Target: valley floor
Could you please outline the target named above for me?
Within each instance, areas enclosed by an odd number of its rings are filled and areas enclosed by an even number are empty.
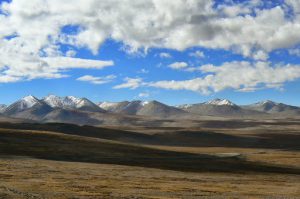
[[[10,123],[0,122],[0,199],[98,199],[131,198],[140,199],[202,198],[215,199],[241,198],[250,199],[300,199],[300,120],[280,121],[234,121],[199,121],[200,127],[195,128],[161,127],[152,128],[146,127],[114,127],[106,128],[66,124]]]
[[[227,198],[299,198],[300,194],[300,181],[299,176],[295,175],[279,174],[266,174],[242,173],[238,174],[218,173],[211,173],[207,172],[199,173],[184,172],[155,169],[141,167],[125,166],[71,162],[44,160],[20,157],[2,157],[0,159],[0,198],[16,199],[21,198],[117,198]]]

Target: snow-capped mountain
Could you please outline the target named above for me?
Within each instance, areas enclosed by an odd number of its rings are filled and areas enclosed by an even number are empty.
[[[105,111],[92,102],[86,98],[79,98],[72,96],[60,97],[53,95],[49,95],[43,99],[43,101],[53,108],[70,109],[76,109],[90,111],[97,112],[95,111],[105,112]]]
[[[60,97],[53,95],[49,95],[47,96],[42,100],[50,106],[54,108],[62,108],[64,106],[63,99]]]
[[[144,115],[148,116],[164,118],[167,118],[174,117],[172,118],[186,116],[188,113],[178,108],[171,106],[169,106],[160,102],[154,100],[152,101],[144,101],[140,102],[140,106],[137,112],[136,111],[136,115]]]
[[[72,96],[61,97],[53,95],[49,95],[42,99],[41,100],[33,96],[29,95],[6,107],[5,105],[0,106],[1,115],[38,121],[55,121],[60,122],[68,121],[91,124],[95,122],[100,118],[102,120],[110,120],[106,118],[112,118],[116,121],[122,121],[122,118],[133,117],[130,115],[141,116],[145,116],[161,118],[194,118],[198,116],[239,117],[249,117],[265,116],[269,117],[274,114],[281,116],[300,116],[300,108],[297,107],[275,102],[269,100],[260,102],[246,106],[239,106],[225,99],[215,99],[207,102],[195,104],[186,104],[175,107],[167,105],[157,101],[143,101],[137,100],[133,101],[113,102],[102,102],[97,105],[88,99],[86,98],[79,98]],[[98,116],[97,120],[91,119]]]
[[[5,109],[5,113],[10,113],[19,112],[30,108],[37,104],[40,104],[41,102],[40,100],[35,97],[31,95],[24,97],[16,102],[12,104]]]
[[[78,98],[77,98],[73,96],[60,97],[53,95],[49,95],[42,100],[47,103],[50,106],[54,108],[76,108],[77,103],[82,99]]]
[[[77,107],[79,103],[79,102],[83,99],[72,96],[68,96],[64,97],[62,102],[64,107],[62,108],[77,108]]]
[[[26,110],[31,110],[32,112],[29,111],[27,119],[33,117],[31,114],[35,115],[36,114],[40,115],[42,113],[46,113],[46,112],[51,110],[51,107],[49,106],[44,102],[31,95],[29,95],[19,100],[7,107],[3,113],[7,115],[15,115],[21,112],[28,111]]]
[[[157,101],[144,101],[136,100],[131,102],[125,101],[117,103],[115,101],[114,103],[106,102],[99,103],[99,106],[104,109],[111,112],[115,113],[119,113],[129,115],[142,115],[158,117],[164,117],[177,116],[180,114],[186,114],[186,112],[178,108],[166,105]]]
[[[34,105],[40,103],[40,100],[35,97],[31,95],[27,96],[23,98],[19,101],[20,109],[25,109],[33,107]]]
[[[82,110],[82,111],[99,112],[106,112],[106,111],[95,104],[86,98],[73,98],[72,100],[75,104],[75,109]]]
[[[130,102],[126,101],[125,101],[126,103],[124,104],[125,103],[123,102],[110,102],[105,101],[103,102],[99,102],[97,105],[101,108],[105,110],[114,112],[116,108],[117,109],[120,105],[121,107],[122,103],[125,105],[124,106],[125,106]]]
[[[228,117],[235,116],[233,117],[240,116],[244,116],[249,115],[249,116],[262,114],[263,113],[254,110],[250,110],[244,109],[241,107],[237,105],[226,99],[220,99],[216,98],[218,99],[214,99],[207,102],[195,104],[188,104],[177,106],[180,108],[185,111],[195,114],[207,116],[215,116]]]
[[[235,104],[230,101],[226,99],[220,99],[216,98],[218,99],[214,99],[207,102],[205,102],[205,104],[214,105],[221,106],[225,105],[230,106],[236,106]]]
[[[247,109],[259,111],[263,112],[274,113],[286,113],[295,114],[299,113],[300,109],[299,107],[289,105],[275,102],[268,100],[264,101],[258,102],[250,105],[242,106]]]

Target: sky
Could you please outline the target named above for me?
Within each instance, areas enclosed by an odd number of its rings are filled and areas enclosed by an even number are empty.
[[[28,95],[33,95],[39,98],[50,95],[86,97],[95,102],[105,101],[142,100],[156,100],[172,105],[203,102],[215,98],[226,98],[238,104],[248,104],[268,99],[279,102],[300,106],[300,0],[268,0],[264,1],[254,0],[217,0],[141,0],[137,1],[125,0],[72,0],[68,1],[54,0],[22,0],[0,1],[0,103],[8,104]]]

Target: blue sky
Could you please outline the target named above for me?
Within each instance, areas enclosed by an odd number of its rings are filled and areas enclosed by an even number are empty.
[[[50,94],[62,96],[72,95],[80,97],[86,97],[96,102],[104,101],[143,100],[154,99],[171,105],[202,102],[215,98],[226,98],[238,104],[246,104],[268,99],[289,104],[300,105],[300,36],[297,36],[299,21],[300,5],[295,1],[279,1],[277,5],[268,0],[263,4],[259,1],[225,1],[221,2],[207,1],[199,2],[191,0],[186,5],[182,0],[172,4],[167,1],[160,3],[145,0],[139,5],[124,2],[118,7],[109,2],[86,1],[76,0],[75,6],[57,1],[27,1],[22,0],[5,3],[1,2],[0,33],[1,42],[0,46],[0,75],[1,103],[7,104],[30,94],[40,98]],[[101,9],[109,7],[111,13],[101,13]],[[77,5],[84,5],[79,11]],[[168,12],[169,18],[165,17]]]

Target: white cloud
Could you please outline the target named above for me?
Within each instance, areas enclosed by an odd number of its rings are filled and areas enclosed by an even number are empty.
[[[143,80],[140,78],[132,78],[126,77],[124,80],[125,82],[119,85],[114,86],[113,88],[116,89],[120,89],[124,88],[135,89],[139,87],[144,85]]]
[[[129,51],[134,51],[142,48],[146,50],[150,48],[167,48],[181,50],[196,46],[217,49],[234,50],[246,56],[251,56],[253,51],[261,50],[266,53],[276,49],[289,48],[300,43],[300,26],[299,1],[289,0],[285,2],[295,10],[293,18],[285,17],[289,14],[283,5],[270,8],[266,6],[259,6],[258,0],[232,5],[223,4],[215,8],[215,2],[211,0],[177,0],[173,1],[147,0],[134,1],[128,0],[119,1],[115,0],[108,1],[86,0],[72,0],[72,2],[57,0],[15,0],[10,3],[1,3],[1,9],[8,15],[0,15],[0,51],[5,53],[0,58],[13,53],[17,54],[39,56],[43,49],[47,52],[47,56],[59,54],[59,42],[66,43],[78,47],[87,47],[95,54],[97,54],[99,46],[108,38],[123,42]],[[67,25],[74,25],[79,26],[77,34],[69,34],[65,32],[61,32],[61,28]],[[5,36],[18,35],[9,41],[5,41]],[[45,50],[50,46],[51,50]],[[248,14],[253,11],[253,15]]]
[[[85,75],[83,76],[82,76],[76,79],[76,80],[81,81],[89,82],[93,84],[103,84],[111,82],[112,80],[116,78],[116,76],[112,75],[110,75],[102,77],[97,77],[89,75]]]
[[[205,77],[182,81],[160,81],[149,84],[152,86],[162,88],[178,90],[181,89],[189,90],[206,94],[212,92],[217,92],[221,91],[225,89],[244,90],[245,91],[250,89],[273,88],[278,88],[282,87],[284,83],[288,81],[292,81],[300,77],[300,66],[296,65],[290,65],[270,67],[270,63],[266,62],[257,62],[253,64],[243,61],[245,62],[227,62],[220,66],[209,65],[205,65],[201,66],[201,72],[207,75]]]
[[[150,96],[151,95],[147,92],[141,92],[143,93],[139,93],[138,97],[142,98],[146,98]]]
[[[175,62],[167,66],[173,69],[183,69],[188,67],[188,64],[185,62]]]
[[[201,51],[197,50],[197,51],[190,53],[189,52],[189,56],[200,58],[204,58],[205,56],[205,54]]]
[[[135,88],[142,86],[147,86],[175,90],[188,90],[204,94],[208,94],[214,92],[218,92],[227,89],[231,89],[245,92],[254,91],[260,89],[270,88],[281,89],[284,83],[295,80],[300,77],[300,65],[289,65],[291,64],[283,65],[271,66],[269,62],[258,62],[252,63],[244,61],[227,62],[220,66],[216,66],[209,64],[201,66],[199,70],[203,73],[203,77],[199,77],[194,79],[184,80],[179,81],[173,80],[150,82],[143,82],[140,78],[138,84],[135,84]]]
[[[288,12],[285,5],[275,7],[261,6],[262,1],[250,1],[234,5],[225,3],[215,8],[215,1],[209,0],[176,0],[172,1],[164,0],[142,0],[138,1],[124,0],[99,1],[95,0],[71,0],[73,2],[57,0],[14,0],[10,3],[1,2],[1,10],[7,15],[0,15],[0,82],[7,82],[33,79],[38,78],[56,78],[65,77],[64,70],[72,68],[102,68],[107,65],[112,65],[112,62],[106,62],[63,57],[60,47],[60,43],[71,45],[73,50],[84,46],[96,55],[100,45],[108,38],[123,43],[129,51],[146,50],[150,48],[164,48],[182,50],[192,47],[232,50],[245,56],[260,60],[268,60],[268,53],[276,49],[291,48],[300,43],[300,21],[299,2],[295,0],[287,0],[285,4],[290,6],[294,11],[293,16],[287,18]],[[68,25],[78,26],[78,32],[74,33],[62,32],[62,27]],[[179,69],[188,67],[183,64],[172,67]],[[216,78],[219,72],[211,76]],[[287,69],[294,71],[293,67]],[[266,72],[273,73],[271,69]],[[75,53],[67,53],[68,56]],[[204,78],[210,78],[209,74]]]
[[[159,57],[162,58],[171,58],[172,57],[170,53],[167,53],[163,52],[159,54]]]
[[[15,82],[20,80],[20,78],[19,77],[15,77],[6,75],[2,75],[1,77],[0,75],[0,82],[4,83]]]
[[[66,57],[48,57],[44,58],[41,58],[41,60],[46,62],[51,68],[65,69],[72,68],[85,68],[87,69],[92,68],[97,69],[101,69],[108,66],[112,66],[114,64],[113,61],[103,61],[97,60],[85,59]]]
[[[300,57],[300,49],[291,49],[287,51],[290,53],[288,54]]]
[[[268,59],[269,58],[268,54],[261,50],[254,52],[252,56],[254,58],[252,59],[259,60],[263,60],[264,61]]]
[[[66,56],[69,57],[75,57],[77,53],[75,50],[69,50],[66,52]]]
[[[7,56],[0,60],[0,65],[9,67],[3,67],[0,76],[0,82],[15,82],[12,80],[19,81],[26,80],[30,80],[38,78],[44,78],[48,79],[57,78],[67,77],[67,75],[63,74],[68,69],[78,68],[95,69],[101,69],[105,67],[114,65],[112,61],[104,61],[85,59],[66,57],[47,57],[25,56],[21,54],[19,55],[14,55],[17,57],[15,58]],[[6,81],[6,79],[10,79],[12,81]]]
[[[290,6],[293,10],[294,13],[299,14],[300,12],[300,4],[299,0],[285,0],[285,3]]]
[[[242,92],[254,92],[258,90],[262,90],[259,88],[246,87],[246,88],[237,89],[237,91]]]

